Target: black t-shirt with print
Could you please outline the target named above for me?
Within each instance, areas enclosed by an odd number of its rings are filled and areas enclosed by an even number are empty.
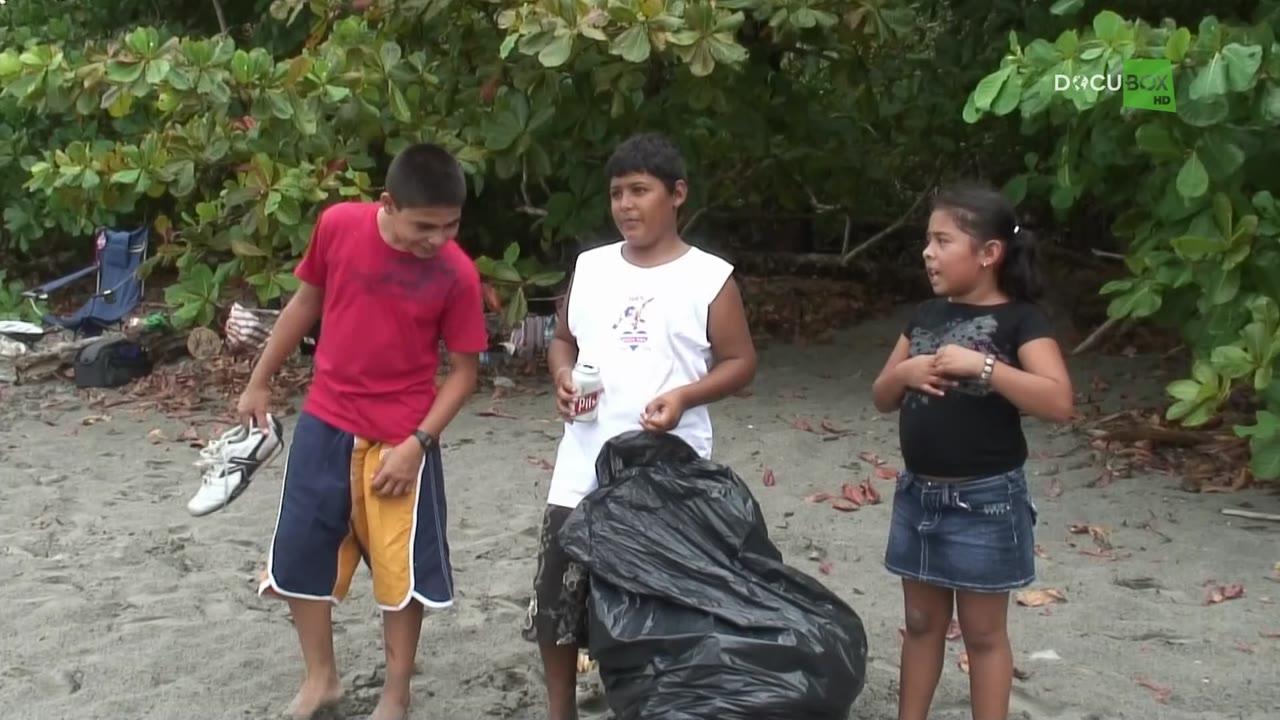
[[[958,387],[947,389],[945,397],[932,396],[908,389],[901,406],[899,430],[901,449],[907,470],[917,474],[954,478],[995,475],[1019,468],[1027,461],[1027,448],[1018,409],[1004,397],[974,378],[962,380]],[[1052,336],[1052,327],[1046,316],[1035,304],[1017,301],[987,306],[954,303],[944,298],[935,298],[920,305],[903,331],[910,344],[910,356],[936,353],[943,345],[952,344],[994,355],[1003,363],[1020,368],[1017,349],[1031,340]]]

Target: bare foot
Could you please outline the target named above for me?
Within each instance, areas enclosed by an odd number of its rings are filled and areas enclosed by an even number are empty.
[[[403,702],[398,699],[394,699],[384,692],[372,714],[370,714],[368,720],[408,720],[408,713],[409,705],[406,697]]]
[[[342,700],[343,692],[340,680],[335,676],[322,681],[313,682],[309,680],[305,681],[286,711],[286,717],[292,720],[310,720],[313,716],[322,711],[336,706]]]

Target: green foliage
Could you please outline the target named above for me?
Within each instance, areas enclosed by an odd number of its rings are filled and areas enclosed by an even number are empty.
[[[0,267],[0,320],[21,320],[38,323],[46,311],[43,303],[37,303],[23,297],[24,286],[19,280],[8,280],[6,271]]]
[[[509,327],[516,327],[528,313],[528,294],[532,288],[551,288],[561,283],[565,276],[564,271],[549,270],[542,266],[536,258],[528,257],[522,258],[519,244],[514,242],[507,246],[502,257],[497,259],[482,256],[476,260],[476,267],[486,282],[496,290],[503,309],[503,321]]]
[[[283,293],[321,207],[338,200],[373,198],[389,157],[413,141],[436,141],[457,154],[468,173],[477,198],[468,206],[470,246],[493,250],[532,232],[547,257],[609,225],[603,162],[617,141],[642,128],[674,135],[697,171],[689,210],[807,213],[838,228],[847,213],[874,223],[928,181],[939,153],[959,148],[958,130],[944,112],[959,91],[945,80],[927,49],[939,41],[950,75],[970,68],[975,49],[949,41],[946,29],[990,22],[990,8],[953,9],[939,3],[913,11],[904,0],[774,2],[770,0],[569,0],[495,4],[434,1],[278,0],[256,4],[271,13],[250,23],[249,39],[297,37],[306,28],[305,42],[257,48],[180,16],[150,17],[130,3],[71,3],[76,18],[67,34],[40,28],[34,1],[16,0],[32,24],[0,53],[0,175],[8,249],[29,256],[45,251],[49,236],[82,236],[96,226],[153,221],[158,247],[146,269],[177,264],[184,276],[200,264],[227,266],[224,289],[247,282],[264,301]],[[911,148],[868,158],[849,149],[872,145]],[[911,51],[904,63],[878,63],[883,55]],[[100,22],[107,30],[96,34],[79,22]],[[875,185],[893,189],[888,196],[864,191]],[[118,24],[116,14],[142,24]]]
[[[999,67],[974,86],[965,109],[966,121],[1018,112],[1024,131],[1056,137],[1056,146],[1047,162],[1014,178],[1017,185],[1041,190],[1061,217],[1084,200],[1115,213],[1114,234],[1128,242],[1127,266],[1132,276],[1103,286],[1112,318],[1150,318],[1182,329],[1195,358],[1190,377],[1170,384],[1168,418],[1193,426],[1207,423],[1237,389],[1254,393],[1266,409],[1258,413],[1258,424],[1237,430],[1252,439],[1254,472],[1261,477],[1280,477],[1280,436],[1274,424],[1280,401],[1273,375],[1280,342],[1280,204],[1268,189],[1280,188],[1280,147],[1273,142],[1280,127],[1280,16],[1273,8],[1251,25],[1206,17],[1194,28],[1127,20],[1111,11],[1098,12],[1090,26],[1022,44],[1015,38]],[[1166,58],[1173,64],[1176,114],[1122,108],[1122,93],[1083,87],[1055,88],[1055,76],[1117,74],[1129,58]],[[1053,12],[1073,13],[1082,3],[1062,1],[1054,4]]]

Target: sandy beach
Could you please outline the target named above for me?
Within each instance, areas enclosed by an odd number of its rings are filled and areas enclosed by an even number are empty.
[[[68,383],[0,389],[0,704],[6,718],[38,720],[207,719],[273,718],[287,704],[300,678],[300,660],[285,606],[253,594],[274,522],[284,463],[268,467],[232,506],[204,518],[190,517],[184,505],[199,483],[195,449],[179,438],[190,429],[207,440],[214,424],[198,415],[180,421],[123,406],[93,409]],[[1028,421],[1033,459],[1027,467],[1039,513],[1039,590],[1058,590],[1066,601],[1009,611],[1017,666],[1025,677],[1015,682],[1012,717],[1051,720],[1260,720],[1280,718],[1280,524],[1234,519],[1218,512],[1228,506],[1280,513],[1280,495],[1263,487],[1227,494],[1188,494],[1173,475],[1142,473],[1090,488],[1100,472],[1086,437]],[[894,718],[902,592],[881,564],[893,488],[861,455],[898,468],[896,418],[875,413],[869,388],[902,321],[902,311],[837,335],[829,346],[767,345],[751,395],[731,398],[714,408],[718,460],[732,467],[751,485],[769,519],[771,535],[791,564],[814,575],[849,602],[866,623],[871,648],[867,684],[851,718]],[[491,387],[480,391],[445,437],[450,537],[459,595],[454,609],[428,614],[421,645],[413,718],[536,720],[543,696],[536,651],[518,636],[534,570],[536,535],[560,427],[541,379],[519,387],[489,412]],[[347,602],[335,612],[336,642],[347,695],[344,717],[361,718],[375,704],[382,657],[378,613],[363,569]],[[1079,389],[1101,377],[1110,389],[1094,396],[1106,409],[1156,403],[1167,377],[1156,359],[1141,357],[1090,357],[1071,366]],[[958,665],[963,644],[952,642],[933,716],[942,720],[968,718],[967,678]],[[807,496],[871,478],[886,501],[848,514],[805,501]],[[1215,586],[1244,585],[1244,596],[1206,605]],[[1070,532],[1072,524],[1099,527],[1098,537]],[[760,480],[768,468],[778,481],[769,488]]]

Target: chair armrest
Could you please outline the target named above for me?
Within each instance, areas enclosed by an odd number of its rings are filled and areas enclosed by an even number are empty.
[[[58,279],[53,280],[31,289],[22,292],[22,297],[40,300],[46,299],[50,293],[57,291],[77,281],[98,272],[99,266],[95,264]]]

